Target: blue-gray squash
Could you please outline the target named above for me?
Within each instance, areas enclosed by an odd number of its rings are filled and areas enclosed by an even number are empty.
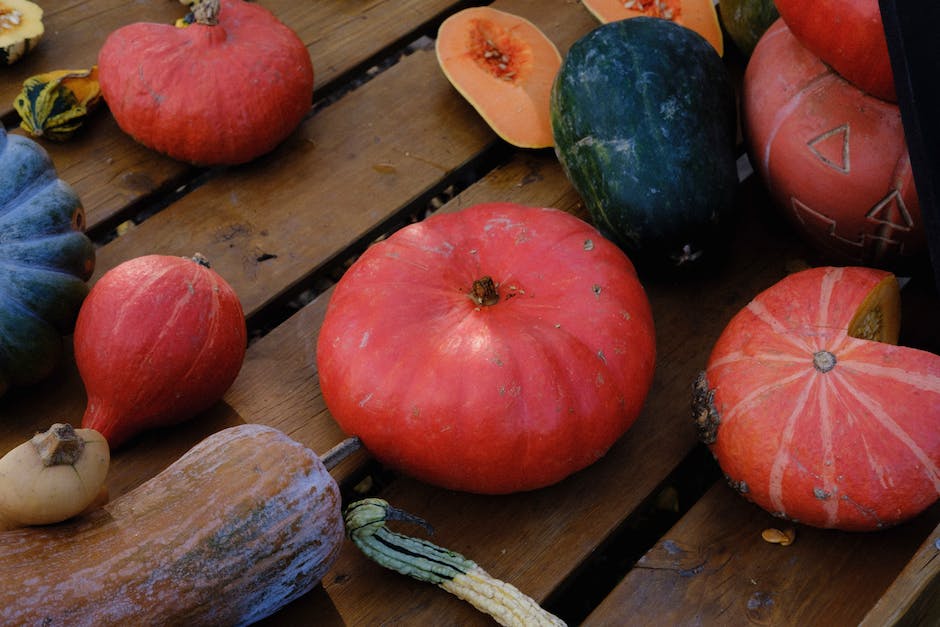
[[[0,126],[0,396],[11,386],[32,384],[48,376],[58,363],[63,349],[63,336],[71,333],[80,307],[88,290],[87,281],[94,269],[95,253],[93,244],[84,233],[84,211],[78,195],[66,182],[60,179],[48,154],[38,143],[24,136],[10,135]]]

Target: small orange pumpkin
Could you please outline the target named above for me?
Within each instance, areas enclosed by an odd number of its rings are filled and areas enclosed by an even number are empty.
[[[853,84],[874,96],[893,102],[897,101],[894,79],[878,0],[775,0],[780,15],[801,44]]]
[[[669,20],[696,32],[707,40],[715,49],[719,55],[723,55],[724,45],[722,32],[714,2],[710,0],[582,0],[584,7],[602,23],[606,23],[641,16],[654,17]]]
[[[562,61],[556,45],[536,26],[522,17],[487,7],[476,7],[459,11],[441,23],[436,41],[436,55],[441,68],[447,78],[460,94],[465,97],[498,135],[510,144],[525,148],[543,148],[554,146],[549,113],[551,87]]]
[[[202,165],[232,165],[248,162],[270,151],[290,135],[308,113],[313,99],[314,73],[308,50],[297,34],[261,5],[241,0],[203,0],[194,5],[193,24],[184,19],[177,25],[138,22],[124,26],[109,34],[98,55],[100,90],[118,126],[141,144],[181,161]]]
[[[775,515],[815,526],[848,530],[872,530],[897,524],[923,511],[940,497],[940,355],[896,345],[900,326],[900,298],[897,280],[892,273],[865,267],[822,267],[792,274],[760,294],[731,320],[714,346],[707,365],[696,384],[692,407],[701,438],[711,449],[732,486],[750,500]]]

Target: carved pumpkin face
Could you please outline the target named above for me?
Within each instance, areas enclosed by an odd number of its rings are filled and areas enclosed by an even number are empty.
[[[744,79],[742,104],[750,158],[780,209],[809,240],[833,262],[891,267],[925,250],[925,237],[898,106],[868,95],[846,81],[799,44],[780,19],[763,35],[749,62]]]

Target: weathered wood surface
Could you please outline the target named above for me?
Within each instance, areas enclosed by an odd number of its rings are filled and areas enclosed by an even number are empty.
[[[280,148],[248,165],[204,171],[158,156],[122,134],[104,108],[72,142],[45,144],[61,174],[82,196],[99,249],[95,278],[126,259],[153,252],[186,255],[201,251],[238,292],[254,335],[241,374],[220,404],[191,423],[145,435],[115,453],[108,484],[114,497],[152,476],[210,432],[244,421],[271,424],[322,454],[345,437],[331,417],[319,391],[315,360],[316,338],[334,282],[345,265],[377,237],[419,218],[459,191],[441,210],[452,211],[476,202],[501,200],[556,207],[587,217],[551,151],[514,151],[501,142],[440,74],[429,37],[443,16],[471,3],[439,0],[290,2],[262,0],[308,44],[317,77],[316,93],[332,93]],[[745,181],[727,259],[709,272],[693,277],[643,277],[657,323],[658,361],[653,388],[638,422],[598,463],[553,487],[516,496],[484,497],[441,490],[378,467],[362,451],[333,470],[349,498],[360,481],[391,502],[428,520],[437,530],[433,540],[465,554],[573,622],[592,624],[847,624],[871,617],[937,616],[937,506],[906,526],[876,534],[842,534],[799,528],[796,544],[784,548],[762,542],[759,531],[778,522],[739,498],[717,480],[717,469],[701,456],[689,415],[689,387],[725,323],[754,295],[812,257],[774,213],[758,181]],[[271,624],[488,624],[487,618],[442,591],[378,568],[348,543],[320,587],[264,622]],[[0,77],[0,109],[9,125],[11,100],[23,78],[42,70],[91,65],[107,31],[138,19],[171,21],[185,12],[175,0],[46,2],[47,34],[42,47]],[[52,421],[80,421],[85,391],[70,359],[50,380],[0,397],[0,450],[7,450]],[[597,23],[575,0],[503,0],[492,5],[532,19],[563,51]],[[917,308],[904,331],[905,341],[937,351],[936,294],[915,277],[903,296]],[[138,223],[113,240],[104,236],[115,222],[131,217]],[[668,511],[674,520],[658,529],[649,523],[653,511]],[[619,553],[625,547],[637,552],[637,566]],[[686,491],[689,474],[705,487]],[[676,503],[663,505],[661,496],[678,492]]]

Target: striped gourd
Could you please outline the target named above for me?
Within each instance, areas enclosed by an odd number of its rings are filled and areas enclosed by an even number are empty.
[[[21,118],[20,127],[34,137],[40,136],[57,141],[67,140],[81,127],[88,115],[100,102],[101,96],[97,75],[97,67],[85,70],[57,70],[33,76],[24,81],[22,90],[14,101],[14,106]]]
[[[363,553],[381,565],[419,580],[433,583],[491,616],[501,625],[527,627],[565,625],[563,621],[540,607],[538,603],[508,583],[494,578],[474,562],[460,554],[438,546],[428,541],[391,532],[385,524],[390,520],[402,520],[427,526],[423,520],[389,505],[386,501],[376,498],[367,498],[350,504],[345,511],[346,534]]]

